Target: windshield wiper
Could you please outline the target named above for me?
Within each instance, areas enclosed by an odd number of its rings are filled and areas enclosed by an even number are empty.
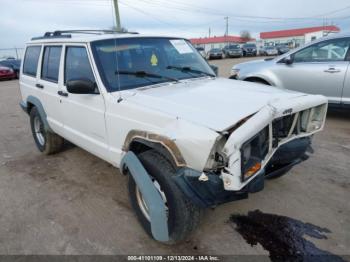
[[[182,66],[174,66],[170,65],[165,68],[169,69],[173,69],[178,70],[182,72],[189,73],[193,73],[206,75],[212,77],[216,77],[216,76],[207,72],[196,69],[194,69],[188,66],[180,67]]]
[[[115,74],[128,75],[133,75],[133,76],[142,78],[149,77],[154,78],[165,79],[176,82],[179,82],[179,80],[175,78],[170,77],[158,74],[151,73],[144,71],[116,71]]]

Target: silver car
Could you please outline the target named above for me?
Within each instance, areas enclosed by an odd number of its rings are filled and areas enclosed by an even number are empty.
[[[311,94],[321,94],[327,97],[330,104],[335,106],[350,107],[350,43],[350,34],[348,35],[335,35],[315,41],[307,45],[291,51],[278,57],[269,59],[253,61],[236,65],[231,69],[231,79],[235,79],[261,83]]]

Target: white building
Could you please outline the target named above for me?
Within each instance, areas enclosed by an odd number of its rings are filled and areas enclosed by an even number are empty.
[[[334,33],[337,33],[341,30],[336,26],[321,26],[317,27],[313,27],[296,29],[284,30],[268,32],[264,32],[260,33],[260,38],[264,46],[270,45],[283,44],[289,44],[290,47],[297,47],[304,44],[317,39]]]

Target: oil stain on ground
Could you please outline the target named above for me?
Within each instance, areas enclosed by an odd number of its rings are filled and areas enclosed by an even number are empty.
[[[256,245],[259,243],[269,252],[271,261],[341,261],[345,261],[340,257],[318,248],[311,242],[303,237],[306,236],[319,239],[327,239],[326,233],[332,233],[328,229],[319,227],[309,223],[305,223],[301,221],[287,217],[273,214],[264,213],[258,210],[248,212],[248,215],[232,215],[230,221],[236,224],[235,230],[236,229],[250,245]]]

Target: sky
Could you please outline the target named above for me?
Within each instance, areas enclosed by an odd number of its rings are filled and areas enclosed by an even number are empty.
[[[243,30],[248,30],[253,37],[259,37],[259,32],[295,28],[323,25],[325,23],[332,23],[340,27],[343,32],[350,31],[350,0],[295,0],[291,1],[279,0],[197,0],[119,0],[119,7],[122,26],[131,31],[155,35],[182,36],[187,38],[208,36],[210,27],[211,35],[219,36],[225,34],[225,16],[229,17],[229,35],[238,35]],[[41,35],[46,31],[70,29],[111,29],[114,24],[114,13],[111,0],[0,0],[0,48],[24,47],[25,43],[32,37]]]

